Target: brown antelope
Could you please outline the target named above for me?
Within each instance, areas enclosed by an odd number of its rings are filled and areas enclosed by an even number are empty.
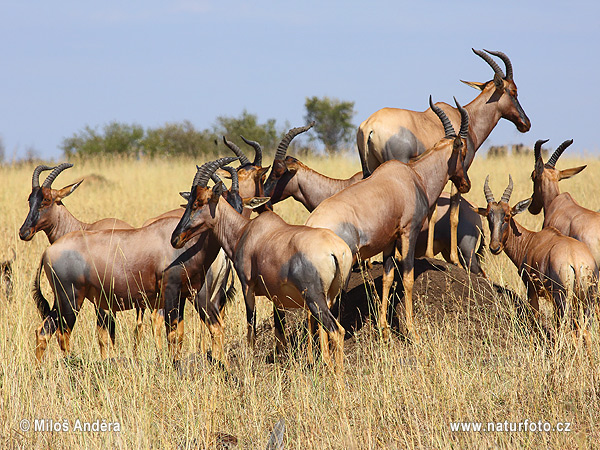
[[[271,203],[275,204],[290,197],[303,204],[308,211],[312,212],[321,202],[349,186],[363,179],[363,173],[359,172],[347,179],[336,179],[330,178],[310,168],[292,156],[285,156],[287,146],[277,150],[271,171],[264,184],[264,195],[271,197]],[[459,205],[460,217],[457,230],[459,255],[461,264],[475,274],[485,275],[481,267],[480,261],[484,245],[483,236],[481,235],[482,223],[480,216],[472,210],[473,205],[463,198]],[[436,203],[437,212],[439,219],[435,226],[433,249],[434,254],[442,253],[446,260],[450,262],[450,216],[449,211],[450,195],[443,191]],[[418,238],[415,257],[425,256],[428,234],[428,222],[427,220]]]
[[[383,251],[384,265],[382,299],[379,314],[379,325],[385,339],[389,338],[389,326],[387,322],[387,308],[389,292],[394,278],[393,255],[399,246],[402,256],[403,280],[405,296],[406,325],[411,338],[418,339],[413,322],[412,301],[414,257],[417,238],[430,209],[436,202],[448,180],[452,180],[460,192],[465,193],[470,189],[470,183],[464,167],[464,160],[467,151],[466,138],[469,118],[465,109],[456,104],[462,116],[460,132],[458,137],[443,110],[432,104],[431,97],[429,101],[432,109],[444,125],[445,136],[416,160],[406,164],[396,160],[388,161],[377,168],[370,177],[356,183],[325,200],[313,211],[306,222],[307,226],[331,229],[346,242],[352,251],[354,258],[367,259]]]
[[[432,146],[443,137],[438,121],[431,109],[421,112],[395,108],[383,108],[370,116],[358,128],[357,143],[364,175],[368,176],[376,167],[388,160],[408,161]],[[477,150],[489,135],[502,117],[513,122],[520,132],[527,132],[531,127],[530,121],[517,99],[517,88],[513,78],[513,70],[511,60],[502,52],[485,51],[491,55],[497,56],[505,63],[506,75],[494,60],[485,52],[473,49],[473,52],[489,64],[494,71],[494,79],[485,83],[471,82],[464,83],[481,91],[477,97],[464,107],[468,112],[470,120],[467,142],[468,149],[464,168],[469,168]],[[451,226],[451,262],[458,264],[456,229],[458,221],[458,206],[459,196],[452,187]],[[459,111],[445,104],[437,104],[438,107],[443,107],[452,123],[458,125],[460,118]],[[433,228],[432,226],[426,256],[433,257]],[[435,212],[430,222],[435,223]]]
[[[535,162],[535,167],[532,173],[533,189],[532,203],[529,207],[529,212],[538,215],[543,208],[544,214],[544,228],[551,226],[556,228],[562,233],[586,244],[594,256],[596,263],[600,266],[600,213],[585,208],[579,205],[568,192],[561,194],[558,184],[560,180],[569,178],[581,172],[587,166],[583,166],[561,170],[555,168],[556,163],[566,148],[572,144],[572,140],[565,141],[556,149],[546,164],[542,162],[541,147],[548,140],[538,140],[534,146]]]
[[[515,221],[514,216],[526,210],[532,201],[531,198],[521,201],[511,208],[509,202],[513,187],[512,179],[509,174],[509,184],[498,203],[488,185],[489,175],[483,185],[488,208],[478,208],[478,214],[487,217],[491,235],[489,247],[491,252],[496,255],[504,251],[517,268],[522,279],[526,286],[530,304],[536,316],[540,317],[540,306],[550,306],[552,310],[557,309],[559,317],[563,317],[575,304],[576,299],[583,303],[586,319],[581,323],[574,314],[574,321],[577,328],[583,330],[583,335],[589,350],[590,337],[586,327],[587,317],[592,313],[593,303],[597,300],[598,288],[598,268],[593,256],[587,246],[575,239],[564,235],[554,227],[545,228],[538,232],[530,231]],[[543,314],[541,323],[547,331],[551,332],[552,328]]]
[[[52,183],[60,173],[74,165],[70,163],[63,163],[55,167],[40,165],[35,168],[32,177],[32,191],[28,198],[29,212],[19,231],[19,237],[25,241],[31,241],[38,231],[44,231],[51,245],[63,236],[71,232],[81,230],[98,230],[133,229],[131,225],[121,220],[113,218],[107,218],[91,223],[82,222],[73,216],[61,202],[79,187],[84,179],[59,189],[52,189]],[[108,358],[110,342],[114,345],[115,337],[115,321],[112,313],[96,308],[98,340],[102,359]],[[51,172],[40,186],[40,173],[51,169]],[[143,314],[143,310],[137,310],[138,325],[135,331],[136,339],[139,334],[139,319]]]
[[[160,309],[165,301],[169,304],[178,304],[179,308],[166,310],[166,328],[170,346],[174,360],[178,358],[183,336],[183,305],[192,290],[201,288],[205,278],[205,274],[219,252],[219,244],[206,233],[200,233],[179,250],[173,249],[170,244],[170,234],[180,220],[176,217],[165,217],[145,227],[124,230],[77,231],[64,236],[49,247],[43,254],[41,263],[55,295],[55,304],[51,309],[40,289],[40,271],[36,273],[34,297],[44,321],[36,331],[36,358],[41,360],[49,339],[56,332],[61,349],[67,354],[70,350],[69,339],[83,300],[87,298],[103,309],[113,311],[129,310],[140,304]],[[238,158],[222,158],[202,166],[213,170]],[[216,339],[222,339],[217,328],[214,332]],[[223,360],[223,355],[217,354],[216,359]],[[213,348],[223,348],[217,344]]]
[[[316,320],[319,324],[319,336],[324,360],[331,365],[328,338],[334,347],[336,370],[341,371],[343,367],[343,350],[344,330],[329,310],[336,296],[344,286],[351,270],[352,254],[347,245],[330,230],[316,229],[299,225],[289,225],[271,211],[266,211],[251,220],[242,216],[221,198],[222,182],[211,188],[207,187],[209,176],[205,171],[199,170],[192,185],[191,195],[184,215],[172,234],[171,243],[177,249],[198,233],[210,231],[232,261],[240,280],[246,305],[248,328],[248,342],[253,348],[256,334],[255,295],[267,296],[280,311],[284,308],[306,308],[310,312],[308,357],[312,363],[312,338]],[[277,350],[282,351],[285,345],[284,331],[275,319]]]

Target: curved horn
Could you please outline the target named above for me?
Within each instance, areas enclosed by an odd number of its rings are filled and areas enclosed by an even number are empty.
[[[487,203],[491,203],[495,202],[495,200],[492,192],[489,186],[489,175],[487,175],[484,185],[484,192],[486,199]]]
[[[498,74],[501,78],[505,78],[505,76],[502,70],[494,60],[487,54],[480,50],[476,50],[472,48],[472,51],[483,59],[489,64],[496,74]]]
[[[260,144],[258,142],[254,141],[247,140],[244,136],[240,135],[241,139],[248,145],[254,148],[255,152],[255,158],[253,163],[252,164],[256,166],[262,166],[262,148]]]
[[[462,138],[466,139],[468,134],[469,118],[468,112],[461,106],[455,97],[453,97],[456,105],[461,115],[461,125],[459,135],[460,138]]]
[[[69,163],[61,163],[61,164],[55,167],[45,180],[42,185],[44,187],[50,188],[52,183],[57,176],[64,170],[69,168],[73,166],[73,164]]]
[[[502,196],[500,201],[503,202],[508,203],[512,194],[513,188],[513,181],[511,176],[509,173],[509,183]]]
[[[192,187],[197,186],[206,187],[208,182],[212,175],[215,171],[223,166],[232,162],[238,159],[237,157],[223,157],[225,158],[220,158],[214,161],[210,161],[204,164],[200,167],[197,166],[197,172],[193,181]]]
[[[231,192],[239,192],[239,180],[237,171],[234,167],[226,166],[222,169],[229,172],[231,176],[232,183],[231,184]]]
[[[572,138],[571,140],[564,141],[554,152],[546,164],[547,165],[553,168],[560,157],[566,148],[570,146],[573,142]]]
[[[232,142],[228,141],[225,136],[223,136],[223,140],[226,146],[230,148],[233,152],[239,159],[240,163],[240,166],[245,166],[243,165],[251,164],[250,160],[249,160],[237,145]]]
[[[39,182],[39,178],[42,171],[50,170],[54,168],[53,167],[45,165],[38,165],[34,170],[32,178],[32,188],[40,187]]]
[[[278,146],[275,156],[274,160],[282,160],[284,159],[289,145],[293,138],[299,134],[303,133],[311,128],[316,124],[313,120],[311,123],[303,127],[292,128],[288,132],[284,137]]]
[[[215,174],[217,173],[213,173],[211,176],[211,180],[216,184],[222,181],[218,175]]]
[[[450,121],[442,109],[433,104],[431,94],[429,98],[429,103],[430,107],[436,114],[440,119],[444,127],[445,133],[445,137],[449,137],[456,136],[455,132]]]
[[[513,78],[513,69],[511,61],[505,53],[498,51],[491,51],[484,49],[484,51],[492,55],[499,57],[504,62],[506,69],[506,75],[505,79],[510,80],[514,79]]]
[[[542,145],[549,141],[549,139],[544,140],[540,139],[539,141],[538,139],[534,145],[534,153],[535,161],[536,161],[542,157],[541,152]]]

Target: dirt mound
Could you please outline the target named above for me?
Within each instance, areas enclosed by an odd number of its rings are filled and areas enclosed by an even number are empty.
[[[471,274],[460,267],[435,259],[422,258],[415,260],[415,282],[413,292],[413,302],[415,319],[426,318],[430,321],[439,323],[450,314],[459,314],[466,320],[472,320],[477,316],[473,312],[488,310],[494,310],[497,306],[498,294],[507,296],[511,302],[521,303],[520,299],[511,291],[493,284],[485,278]],[[342,302],[341,323],[350,334],[360,329],[368,319],[375,321],[375,314],[382,288],[383,264],[375,263],[371,269],[352,273],[347,296]],[[400,317],[404,317],[403,288],[398,267],[395,271],[395,280],[390,295],[390,305],[388,316],[394,328],[403,333],[403,324],[399,324],[395,310],[400,307]]]

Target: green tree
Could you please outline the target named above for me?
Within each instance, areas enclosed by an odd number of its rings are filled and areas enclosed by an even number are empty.
[[[132,125],[120,123],[113,121],[103,127],[102,133],[95,128],[87,126],[80,132],[73,135],[72,137],[63,139],[61,146],[66,157],[71,157],[77,155],[81,156],[104,155],[117,155],[136,154],[139,142],[144,135],[144,130],[140,125],[134,124]]]
[[[144,153],[151,157],[158,156],[168,156],[183,155],[196,157],[202,154],[215,153],[216,149],[215,142],[215,136],[207,130],[201,131],[196,130],[192,123],[188,121],[180,123],[168,123],[161,127],[147,130],[146,135],[140,144]]]
[[[280,136],[276,128],[276,119],[269,119],[263,124],[259,124],[256,114],[250,114],[245,109],[239,117],[233,117],[221,116],[217,117],[215,126],[213,128],[214,133],[221,139],[221,136],[226,136],[228,140],[232,141],[240,146],[245,145],[239,137],[241,134],[246,138],[260,143],[263,148],[268,149],[273,149],[273,152],[279,142]]]
[[[310,135],[312,140],[320,140],[325,146],[326,151],[331,154],[339,150],[341,144],[348,143],[352,140],[355,128],[352,119],[355,113],[354,108],[354,102],[343,101],[333,98],[326,97],[320,98],[315,96],[306,99],[305,106],[306,110],[305,121],[310,122],[315,121],[315,125],[312,129],[317,137]]]

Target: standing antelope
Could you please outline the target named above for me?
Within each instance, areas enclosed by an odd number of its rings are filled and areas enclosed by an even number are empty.
[[[357,135],[357,143],[364,175],[368,176],[375,168],[386,161],[395,160],[406,162],[433,146],[443,136],[437,120],[431,109],[422,112],[393,108],[383,108],[370,116],[359,127]],[[485,51],[491,55],[497,56],[505,63],[506,75],[494,60],[487,54],[482,51],[473,49],[473,52],[489,64],[494,71],[494,79],[485,83],[471,82],[464,83],[481,91],[477,97],[464,107],[468,112],[470,120],[467,141],[467,155],[465,159],[465,169],[469,168],[477,150],[489,135],[500,119],[504,118],[514,123],[520,132],[527,132],[532,124],[517,99],[517,88],[513,78],[513,70],[511,60],[503,52]],[[458,264],[456,229],[458,222],[458,204],[460,196],[452,187],[452,202],[450,215],[451,227],[450,257],[453,263]],[[458,124],[460,116],[459,111],[445,104],[437,104],[444,107],[452,123]],[[429,238],[426,255],[433,258],[433,234]],[[431,222],[436,222],[434,213]]]
[[[581,172],[587,166],[583,166],[561,170],[555,168],[556,163],[566,148],[572,144],[572,140],[565,141],[556,149],[546,164],[542,162],[541,147],[548,140],[538,140],[534,146],[535,162],[535,167],[532,173],[533,189],[532,203],[529,207],[529,212],[538,215],[543,208],[544,214],[544,227],[554,227],[564,234],[580,241],[587,245],[595,259],[596,263],[600,266],[600,213],[585,208],[579,205],[568,192],[561,194],[558,184],[560,180],[569,178]]]
[[[535,314],[539,317],[540,303],[550,302],[553,310],[558,309],[559,317],[563,317],[577,299],[583,303],[586,318],[590,315],[598,294],[598,267],[588,247],[577,240],[564,235],[554,227],[545,228],[538,232],[530,231],[515,221],[514,216],[526,210],[532,201],[531,198],[521,201],[511,208],[508,203],[513,189],[512,179],[509,174],[509,183],[500,201],[496,202],[488,183],[489,174],[483,186],[488,208],[478,208],[478,214],[487,217],[491,234],[489,247],[491,252],[496,255],[504,251],[517,268],[522,279],[526,286],[530,304]],[[589,350],[590,338],[585,318],[581,324],[574,315],[574,320],[576,327],[583,330],[583,335]],[[542,316],[542,324],[547,331],[551,331],[550,323]]]
[[[414,255],[417,238],[430,209],[436,202],[448,180],[452,180],[461,193],[469,192],[470,184],[464,165],[464,160],[467,150],[466,139],[469,119],[466,110],[456,103],[462,116],[460,132],[457,136],[447,116],[441,109],[433,104],[430,97],[430,106],[444,126],[445,136],[416,160],[406,164],[396,160],[388,161],[377,168],[370,177],[354,184],[325,200],[313,211],[306,222],[308,226],[330,229],[343,239],[351,249],[354,258],[367,259],[383,251],[384,265],[382,299],[379,315],[379,325],[385,339],[389,337],[389,326],[387,322],[387,306],[389,293],[394,277],[393,255],[399,244],[401,248],[407,329],[412,338],[418,339],[413,323],[412,294],[414,279]]]
[[[28,198],[29,212],[19,231],[19,238],[25,241],[31,241],[38,231],[44,231],[51,244],[68,233],[79,230],[99,230],[132,229],[131,225],[121,220],[113,218],[107,218],[91,223],[82,222],[73,216],[62,203],[63,199],[75,191],[82,183],[84,179],[60,189],[52,189],[52,183],[60,173],[74,165],[70,163],[63,163],[55,167],[40,165],[35,168],[32,177],[32,191]],[[109,355],[108,348],[111,342],[114,346],[115,336],[115,321],[112,313],[96,308],[98,340],[102,359],[104,359]],[[51,170],[41,186],[39,180],[41,172]],[[138,325],[136,329],[136,339],[139,334],[139,319],[143,314],[143,309],[138,309],[137,313],[138,319]]]
[[[271,171],[265,183],[264,190],[264,195],[271,197],[271,203],[275,204],[290,197],[303,204],[310,213],[324,200],[363,179],[363,173],[359,172],[347,179],[336,179],[330,178],[310,168],[292,156],[286,156],[287,145],[277,149]],[[459,205],[461,219],[458,224],[458,247],[461,264],[475,274],[485,275],[481,266],[481,257],[484,245],[483,235],[481,235],[482,223],[480,216],[472,211],[473,205],[464,198]],[[440,218],[436,225],[434,233],[434,254],[442,253],[446,260],[450,262],[450,216],[449,211],[450,195],[443,191],[436,203],[437,213]],[[428,234],[428,224],[427,220],[418,238],[415,257],[425,256]]]
[[[316,320],[319,324],[319,334],[324,360],[331,365],[328,339],[333,343],[337,370],[341,371],[343,367],[343,350],[344,330],[330,311],[331,304],[345,284],[351,270],[352,254],[347,245],[330,230],[318,229],[300,225],[289,225],[273,212],[267,210],[252,220],[242,216],[222,199],[222,182],[211,188],[206,187],[210,174],[201,168],[198,172],[192,185],[191,195],[184,215],[172,234],[171,243],[176,248],[183,246],[189,238],[200,232],[210,231],[232,261],[240,280],[246,305],[249,345],[254,346],[256,329],[255,306],[255,295],[267,296],[279,308],[305,308],[310,311],[308,356],[312,363],[312,338]],[[284,331],[275,319],[275,330],[278,352],[286,345]]]
[[[77,231],[60,238],[44,252],[41,263],[55,295],[54,305],[51,309],[40,289],[40,271],[35,276],[34,297],[44,320],[36,332],[36,358],[41,360],[49,339],[56,331],[61,349],[66,353],[70,352],[69,338],[83,300],[87,298],[101,308],[112,311],[128,310],[140,305],[148,305],[158,309],[166,302],[170,304],[183,303],[192,290],[200,289],[205,279],[205,273],[219,252],[219,244],[206,233],[200,233],[179,250],[174,250],[170,244],[171,233],[179,221],[178,217],[165,217],[145,227],[134,229],[87,231]],[[166,310],[166,324],[168,341],[174,359],[178,358],[183,336],[182,308]],[[207,163],[202,167],[210,167],[213,171],[237,158],[222,158],[216,161]],[[223,339],[216,330],[216,339]],[[216,358],[222,360],[223,356],[217,353]],[[222,348],[221,344],[214,348]]]

